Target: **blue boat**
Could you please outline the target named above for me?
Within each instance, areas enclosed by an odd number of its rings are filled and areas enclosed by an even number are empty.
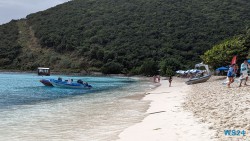
[[[43,79],[39,81],[42,83],[46,86],[51,86],[63,88],[67,88],[80,89],[89,89],[93,87],[86,82],[84,82],[81,80],[76,81],[78,82],[66,81],[68,80],[64,81],[60,80],[62,79],[57,80],[53,79]]]

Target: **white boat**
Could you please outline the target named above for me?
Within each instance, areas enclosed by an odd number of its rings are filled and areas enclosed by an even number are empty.
[[[197,65],[196,63],[195,68],[205,67],[206,71],[206,74],[202,76],[197,76],[193,78],[192,78],[185,82],[188,86],[189,85],[199,83],[206,82],[209,78],[210,80],[211,74],[211,73],[209,69],[208,65],[201,63],[198,64]]]

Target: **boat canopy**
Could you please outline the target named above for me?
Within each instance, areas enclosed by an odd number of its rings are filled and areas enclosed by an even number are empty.
[[[223,71],[228,70],[230,69],[227,67],[222,67],[224,66],[218,68],[215,70],[219,71]]]
[[[37,72],[38,70],[38,75],[41,75],[50,76],[50,68],[40,67],[38,67]]]
[[[189,70],[185,70],[187,71],[181,70],[176,71],[176,73],[181,74],[185,74],[192,73],[192,74],[196,73],[200,73],[204,72],[204,70],[193,69]]]
[[[49,70],[51,68],[39,67],[38,68],[38,69]]]
[[[196,63],[195,68],[205,67],[206,70],[209,75],[210,73],[210,71],[208,65],[201,63],[198,64],[197,65]]]

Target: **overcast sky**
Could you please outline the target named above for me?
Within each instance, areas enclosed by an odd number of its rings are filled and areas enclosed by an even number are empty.
[[[70,0],[0,0],[0,25],[8,22],[12,20],[13,19],[17,19],[24,18],[29,14],[44,10],[62,3],[69,1]]]

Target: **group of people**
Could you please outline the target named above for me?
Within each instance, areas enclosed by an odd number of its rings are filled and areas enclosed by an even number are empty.
[[[153,77],[153,81],[156,83],[160,83],[160,75],[154,75]]]
[[[158,74],[157,76],[153,76],[153,81],[156,83],[160,83],[160,76]],[[171,83],[173,79],[173,77],[171,75],[168,80],[169,80],[169,87],[171,87]]]
[[[76,83],[82,84],[84,85],[88,84],[87,85],[89,84],[86,82],[84,82],[80,79],[78,79]],[[64,81],[68,83],[66,84],[72,84],[73,83],[73,79],[69,79]],[[63,81],[61,77],[58,77],[58,81],[62,82]]]
[[[248,79],[248,72],[250,68],[250,65],[248,64],[248,60],[243,60],[245,61],[241,64],[240,69],[240,82],[239,87],[243,86],[242,85],[243,80],[245,82],[244,85],[247,85],[247,83],[246,83]],[[236,76],[236,74],[238,71],[238,66],[236,64],[232,64],[229,69],[227,75],[227,76],[229,80],[229,82],[227,84],[228,88],[230,88],[230,84],[232,84],[233,83]]]

